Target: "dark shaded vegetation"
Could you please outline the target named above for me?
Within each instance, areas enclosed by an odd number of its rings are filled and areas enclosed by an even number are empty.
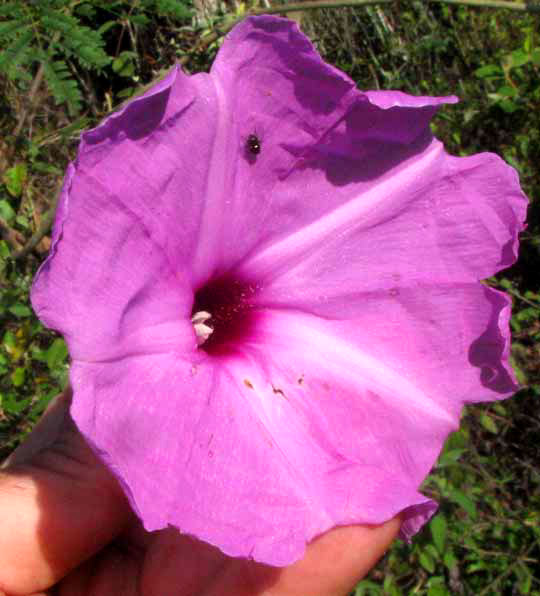
[[[398,89],[420,95],[458,94],[462,103],[442,109],[432,125],[451,153],[462,155],[483,151],[497,152],[516,168],[531,203],[518,264],[487,282],[510,293],[514,299],[513,332],[513,362],[523,388],[515,398],[497,404],[467,407],[461,430],[450,437],[439,462],[423,488],[441,503],[440,512],[410,546],[398,542],[369,577],[358,586],[356,594],[425,594],[432,596],[451,594],[540,594],[540,360],[540,16],[413,2],[399,6],[322,10],[302,14],[302,26],[327,60],[348,73],[362,89]],[[0,454],[5,457],[31,428],[49,401],[67,382],[67,352],[63,340],[41,326],[31,311],[27,297],[32,279],[49,246],[48,224],[66,163],[74,157],[80,131],[97,123],[103,116],[179,59],[185,60],[188,71],[208,69],[218,45],[195,51],[198,41],[223,15],[205,18],[176,1],[57,1],[27,2],[0,2],[0,398]]]

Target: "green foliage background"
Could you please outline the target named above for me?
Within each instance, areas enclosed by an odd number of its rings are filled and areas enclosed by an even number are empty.
[[[425,483],[423,490],[441,502],[440,512],[410,546],[398,542],[373,572],[356,587],[355,595],[540,594],[540,420],[538,404],[540,381],[540,16],[497,10],[414,2],[358,8],[323,9],[294,15],[326,59],[348,73],[364,89],[391,88],[422,95],[458,94],[460,105],[443,108],[432,127],[453,154],[464,155],[487,150],[497,152],[516,168],[531,203],[518,264],[487,282],[510,293],[513,298],[513,362],[524,389],[507,402],[466,408],[461,429],[450,437],[435,469]],[[142,0],[136,1],[0,0],[0,456],[6,456],[32,427],[50,400],[67,383],[67,351],[63,340],[43,328],[33,314],[27,299],[31,280],[48,247],[48,231],[60,182],[68,160],[73,158],[81,129],[94,125],[113,108],[180,59],[193,71],[204,69],[211,63],[219,42],[199,45],[202,36],[233,15],[229,10],[204,15],[178,0]]]

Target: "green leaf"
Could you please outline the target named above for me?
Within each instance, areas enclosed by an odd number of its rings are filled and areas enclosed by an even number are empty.
[[[20,3],[18,2],[5,2],[0,8],[0,17],[7,15],[11,15],[12,17],[15,13],[19,13],[20,9]]]
[[[117,95],[118,98],[128,98],[132,96],[135,90],[133,87],[129,87],[120,91]]]
[[[67,359],[68,351],[66,345],[63,339],[57,337],[53,342],[46,352],[46,361],[48,366],[51,371],[55,369]]]
[[[514,51],[510,54],[506,56],[506,60],[509,68],[514,68],[522,66],[527,63],[531,60],[531,55],[523,50],[519,49]]]
[[[447,550],[444,554],[443,561],[445,566],[450,570],[458,565],[458,560],[453,551],[449,550]]]
[[[0,200],[0,217],[8,222],[15,218],[16,213],[13,209],[8,201],[4,199],[5,200]]]
[[[443,553],[445,548],[446,537],[447,531],[447,525],[445,517],[439,513],[431,520],[430,525],[431,532],[434,544],[437,549],[439,553]]]
[[[123,52],[113,61],[112,66],[113,71],[119,75],[125,77],[130,77],[134,75],[135,71],[135,67],[133,59],[134,53],[132,52]]]
[[[474,73],[476,77],[483,78],[498,76],[503,76],[503,70],[499,66],[492,64],[489,65],[486,65],[478,69]]]
[[[33,404],[31,409],[28,415],[30,419],[37,422],[50,402],[58,393],[58,389],[55,387],[50,390],[46,394],[39,396],[38,400]]]
[[[515,572],[516,576],[519,578],[519,582],[520,594],[529,594],[531,590],[533,577],[527,565],[521,563],[516,567]]]
[[[22,34],[10,43],[0,54],[0,70],[4,70],[10,74],[10,76],[14,76],[14,68],[27,57],[34,34],[33,30],[28,26],[22,33]]]
[[[10,376],[12,384],[16,387],[19,387],[23,385],[25,381],[25,368],[21,367],[17,367]]]
[[[488,414],[484,413],[480,415],[480,422],[484,429],[491,433],[496,434],[498,433],[498,429],[495,422],[494,421]]]
[[[135,15],[130,16],[130,21],[136,25],[143,27],[149,23],[150,19],[143,14],[139,14]]]
[[[0,39],[3,38],[9,39],[14,37],[15,32],[27,28],[28,24],[25,20],[21,19],[14,19],[0,24]]]
[[[471,574],[479,571],[483,571],[487,569],[487,564],[483,561],[478,561],[469,565],[468,565],[466,569],[467,573]]]
[[[441,578],[431,578],[441,580],[436,583],[431,583],[428,588],[427,596],[450,596],[450,595],[443,582],[445,581]]]
[[[17,215],[15,219],[15,222],[20,225],[23,229],[27,229],[29,226],[29,222],[27,218],[25,216],[21,215]]]
[[[183,19],[188,18],[192,15],[192,11],[183,3],[177,0],[156,0],[156,7],[159,14],[167,16],[171,16],[178,19]]]
[[[435,570],[435,563],[432,557],[424,550],[419,553],[419,562],[429,573],[433,573]]]
[[[399,589],[396,585],[392,577],[386,577],[384,581],[382,593],[386,596],[401,596],[401,593]]]
[[[435,546],[431,543],[427,543],[424,548],[427,553],[432,557],[434,561],[438,561],[440,558],[439,553]]]
[[[110,62],[110,58],[104,50],[104,40],[98,32],[80,24],[80,23],[74,16],[58,11],[48,11],[42,18],[42,24],[48,30],[55,31],[61,34],[61,39],[57,45],[64,56],[74,56],[84,68],[100,70]]]
[[[353,596],[383,596],[383,590],[380,585],[370,580],[362,580],[357,586]]]
[[[23,318],[31,316],[32,312],[27,306],[19,303],[12,306],[8,309],[12,314],[19,318]]]
[[[106,22],[97,29],[97,33],[102,36],[105,33],[110,29],[120,24],[115,20],[111,20]]]
[[[3,338],[2,342],[4,347],[8,353],[16,347],[16,338],[14,334],[10,331],[6,331],[3,337]]]
[[[449,499],[463,508],[473,520],[476,519],[477,515],[476,506],[473,500],[472,500],[466,495],[460,491],[456,489],[452,488],[448,493]]]
[[[71,73],[66,64],[62,61],[50,62],[45,60],[44,67],[45,78],[57,104],[67,103],[69,110],[72,115],[78,112],[81,107],[82,96],[77,84],[71,77]]]
[[[9,193],[14,197],[20,197],[27,177],[27,168],[25,163],[19,163],[5,171],[3,177],[3,181]]]
[[[499,402],[495,402],[492,407],[495,412],[501,416],[506,416],[507,414],[507,410],[505,406],[501,403]]]
[[[13,414],[18,414],[24,410],[30,403],[32,398],[30,397],[22,399],[17,399],[15,395],[8,394],[3,397],[2,404],[3,409],[7,412]]]
[[[466,449],[457,448],[459,449],[453,449],[446,452],[442,454],[437,463],[437,467],[443,467],[456,464],[464,452],[466,452]]]
[[[66,139],[74,135],[78,136],[81,131],[82,131],[90,125],[90,120],[87,116],[82,116],[70,124],[58,130],[58,132],[63,139]],[[53,164],[45,163],[44,165],[46,173],[51,173],[55,175],[60,175],[64,172]],[[39,162],[36,162],[32,165],[37,169]]]
[[[512,101],[507,99],[503,99],[503,100],[499,102],[499,106],[507,113],[512,113],[519,109],[517,104],[516,104]]]
[[[501,96],[503,97],[510,98],[514,98],[518,95],[518,91],[516,88],[509,85],[504,85],[499,88],[498,88],[496,93]]]
[[[76,12],[78,15],[93,19],[95,16],[96,12],[94,7],[89,3],[85,3],[76,7]]]
[[[8,258],[10,256],[11,252],[9,247],[5,241],[4,240],[0,240],[0,257],[4,259]]]

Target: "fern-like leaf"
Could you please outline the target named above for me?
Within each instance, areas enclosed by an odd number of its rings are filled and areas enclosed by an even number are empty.
[[[99,33],[81,25],[76,18],[57,12],[51,12],[42,16],[42,23],[47,31],[60,33],[60,38],[56,45],[58,49],[62,49],[65,54],[75,57],[84,68],[95,69],[99,70],[109,63],[110,59],[105,52],[103,48],[104,44],[103,40]]]
[[[186,4],[178,0],[156,0],[156,7],[158,14],[165,16],[170,16],[180,20],[188,18],[192,15],[192,11],[188,8]]]
[[[26,28],[19,32],[19,37],[15,38],[0,54],[0,71],[7,72],[9,76],[15,68],[22,62],[26,62],[25,58],[29,57],[31,44],[34,34],[29,24]]]
[[[29,25],[25,19],[13,19],[0,24],[0,40],[7,39],[14,36],[17,32]]]
[[[9,2],[0,7],[0,17],[9,16],[13,18],[22,18],[21,6],[19,2]]]
[[[80,90],[76,82],[73,78],[66,63],[62,61],[50,61],[45,59],[43,63],[44,67],[44,77],[50,90],[54,97],[57,104],[67,103],[70,114],[74,115],[80,111],[82,98]]]
[[[44,78],[57,104],[66,103],[71,115],[76,114],[80,110],[82,99],[81,91],[72,70],[78,68],[100,70],[112,61],[105,51],[105,44],[102,33],[82,25],[72,11],[81,3],[62,0],[0,0],[0,72],[19,82],[21,89],[30,85],[36,70],[36,63],[42,63]],[[89,0],[90,14],[94,4],[99,5],[101,0]],[[113,0],[105,4],[114,5],[117,3]]]

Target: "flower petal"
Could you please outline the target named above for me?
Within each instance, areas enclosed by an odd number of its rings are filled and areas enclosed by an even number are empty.
[[[81,431],[119,479],[134,508],[149,531],[171,525],[216,545],[227,553],[281,566],[300,558],[308,541],[337,524],[380,523],[402,511],[404,538],[414,533],[432,514],[436,505],[417,491],[448,433],[457,427],[463,403],[505,397],[516,388],[509,364],[509,299],[478,282],[514,262],[527,204],[514,171],[491,153],[467,158],[450,158],[431,134],[428,123],[438,107],[456,98],[414,98],[398,92],[359,92],[349,78],[324,62],[294,24],[281,18],[247,18],[224,42],[210,74],[188,76],[176,69],[161,83],[83,137],[77,160],[70,166],[61,197],[51,253],[35,280],[31,299],[42,321],[64,333],[72,355],[73,416]],[[194,297],[220,279],[233,280],[208,293],[221,303],[221,319],[232,322],[234,350],[212,353],[199,349],[192,323]],[[250,292],[239,307],[234,296],[215,296],[248,280]],[[251,320],[244,330],[242,315]]]
[[[422,151],[407,157],[397,166],[367,182],[357,181],[334,189],[336,194],[348,195],[347,200],[291,235],[269,245],[241,265],[246,274],[267,280],[269,296],[286,296],[288,306],[332,302],[336,308],[323,311],[329,316],[337,316],[347,305],[349,294],[393,289],[418,284],[445,284],[469,282],[485,278],[515,262],[518,233],[523,227],[527,201],[520,189],[516,172],[494,154],[481,154],[462,159],[447,155],[438,141],[431,141]],[[328,191],[332,184],[319,176],[312,184],[318,196]]]
[[[308,541],[336,525],[356,523],[381,523],[409,506],[405,527],[419,527],[434,511],[435,505],[419,493],[401,472],[413,463],[407,450],[397,456],[401,441],[392,437],[395,424],[415,424],[414,418],[386,413],[382,397],[344,384],[341,380],[331,393],[319,379],[307,379],[305,388],[292,387],[290,394],[280,394],[254,363],[241,358],[226,368],[207,358],[194,366],[177,354],[128,357],[108,364],[74,363],[71,379],[78,398],[71,410],[78,427],[122,483],[131,504],[149,531],[174,525],[184,532],[218,545],[227,555],[249,557],[274,565],[288,565],[302,556]],[[354,436],[340,433],[337,425],[350,416],[365,426]],[[384,443],[368,454],[381,435],[396,445],[396,456],[390,462]],[[378,438],[371,433],[384,421]]]
[[[311,498],[305,501],[295,471],[288,466],[250,404],[254,397],[242,379],[235,379],[209,359],[194,366],[177,354],[129,357],[109,364],[74,363],[71,380],[78,399],[73,403],[72,414],[80,430],[119,479],[133,507],[149,531],[174,525],[182,531],[217,545],[228,555],[251,557],[271,564],[284,565],[300,557],[304,549],[306,533],[314,532],[320,520],[312,519]]]
[[[77,186],[65,189],[60,213],[63,219],[58,220],[52,252],[41,268],[32,288],[32,303],[41,320],[49,326],[62,332],[67,340],[72,358],[88,360],[105,360],[135,353],[148,353],[183,348],[187,351],[195,349],[196,341],[189,319],[192,300],[191,288],[185,281],[190,278],[171,266],[164,252],[152,239],[144,222],[135,215],[124,202],[110,196],[97,180],[81,171],[77,173]]]
[[[396,176],[395,167],[407,157],[419,155],[430,140],[429,122],[439,104],[453,102],[455,98],[416,98],[395,92],[394,97],[359,92],[348,77],[323,61],[310,43],[291,21],[269,17],[247,19],[229,34],[213,66],[211,74],[224,104],[234,106],[229,134],[238,139],[237,161],[230,164],[236,172],[225,205],[215,200],[208,204],[202,236],[206,252],[223,255],[218,270],[260,259],[268,249],[287,241],[296,242],[303,229],[316,224],[351,202],[361,192],[371,190],[385,174]],[[253,161],[241,154],[247,137],[255,133],[261,142],[261,152]],[[228,215],[227,226],[223,226],[225,208]]]
[[[457,103],[459,99],[455,96],[440,97],[424,96],[412,96],[402,92],[393,90],[391,91],[385,90],[383,91],[366,91],[365,93],[371,103],[385,110],[393,108],[420,108],[428,106],[434,106]]]

